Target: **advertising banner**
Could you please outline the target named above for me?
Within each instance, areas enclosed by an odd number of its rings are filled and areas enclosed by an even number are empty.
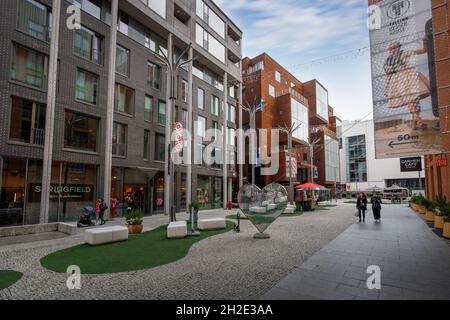
[[[400,166],[401,172],[418,172],[422,171],[422,158],[420,157],[413,157],[411,158],[401,158],[400,161]]]
[[[378,26],[371,26],[370,37],[375,137],[376,158],[393,158],[441,153],[439,110],[436,94],[434,68],[434,48],[431,6],[431,0],[369,0],[370,12],[380,22]]]

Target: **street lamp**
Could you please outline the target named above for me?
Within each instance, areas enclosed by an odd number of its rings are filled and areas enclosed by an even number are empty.
[[[157,55],[156,56],[160,61],[163,64],[168,68],[167,73],[168,92],[170,93],[167,103],[166,122],[166,127],[169,128],[166,132],[166,139],[170,139],[171,139],[171,133],[174,127],[173,122],[172,109],[174,108],[176,100],[176,82],[178,71],[181,68],[193,62],[195,58],[183,62],[182,59],[192,47],[192,42],[187,46],[175,62],[173,58],[173,48],[170,40],[170,43],[168,56],[161,50],[160,52],[161,56]],[[165,161],[165,170],[167,170],[168,181],[166,181],[166,187],[165,192],[169,199],[169,203],[166,203],[166,207],[170,211],[165,213],[169,213],[170,218],[170,222],[176,221],[174,198],[175,191],[171,189],[174,188],[174,164],[170,156],[171,152],[171,141],[169,140],[168,143],[168,150],[166,150]]]
[[[320,141],[321,140],[317,138],[316,140],[315,140],[311,143],[309,143],[310,152],[310,156],[311,174],[311,182],[314,183],[314,167],[313,163],[314,153],[314,149],[315,145],[319,143]]]
[[[262,99],[258,102],[256,98],[255,99],[252,104],[240,105],[241,109],[249,113],[250,119],[250,129],[256,130],[256,113],[264,111],[264,110],[266,106],[266,102]],[[253,164],[252,167],[252,184],[255,184],[255,164]],[[252,144],[252,150],[254,146]]]
[[[296,132],[301,126],[301,124],[296,125],[295,122],[289,128],[285,123],[284,127],[279,125],[278,130],[279,130],[286,133],[288,137],[288,142],[289,162],[289,181],[290,185],[289,192],[289,196],[291,201],[291,205],[294,201],[294,188],[292,178],[292,167],[291,163],[292,159],[291,153],[292,149],[292,139],[294,132]]]

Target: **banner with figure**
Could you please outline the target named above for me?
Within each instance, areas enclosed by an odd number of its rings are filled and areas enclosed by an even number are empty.
[[[374,117],[376,158],[394,158],[441,153],[439,110],[436,93],[436,85],[431,0],[369,0],[369,12],[378,18],[378,25],[370,26],[370,36]]]

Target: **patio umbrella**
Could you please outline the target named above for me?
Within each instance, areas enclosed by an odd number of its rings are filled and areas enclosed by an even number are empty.
[[[320,185],[313,183],[304,183],[306,184],[299,185],[294,188],[297,189],[307,189],[322,190],[326,189],[326,188]]]

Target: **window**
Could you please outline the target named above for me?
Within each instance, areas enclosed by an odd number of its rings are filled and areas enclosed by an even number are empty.
[[[96,152],[97,150],[98,132],[98,128],[99,120],[96,118],[79,114],[71,111],[65,110],[65,124],[64,147],[67,148],[85,151]]]
[[[260,70],[264,70],[264,61],[261,61],[255,64],[256,65],[249,66],[248,70],[248,74],[251,74],[255,72]]]
[[[13,45],[13,55],[11,69],[11,79],[41,89],[46,89],[47,87],[48,57],[33,50],[14,44]]]
[[[80,69],[77,70],[76,94],[76,99],[82,101],[95,105],[97,104],[97,90],[98,76],[95,75]]]
[[[236,94],[237,88],[234,86],[230,86],[228,90],[229,96],[233,98],[236,98]]]
[[[162,101],[159,101],[158,110],[158,124],[165,125],[166,123],[166,103]]]
[[[181,83],[181,100],[185,102],[187,102],[188,98],[188,83],[187,81],[183,79]]]
[[[45,133],[46,105],[41,104],[15,97],[12,97],[12,102],[10,124],[10,140],[29,144],[40,145],[44,145]]]
[[[82,26],[81,29],[74,30],[74,54],[92,62],[99,64],[101,63],[102,38],[92,31]]]
[[[148,160],[149,158],[149,149],[150,135],[150,131],[148,130],[144,130],[144,143],[143,154],[143,158],[144,160]]]
[[[156,141],[155,142],[155,160],[160,161],[165,161],[165,136],[157,133],[155,137]]]
[[[124,86],[116,83],[115,92],[115,111],[132,115],[134,110],[134,98],[135,94],[134,90]]]
[[[122,124],[117,123],[113,123],[113,133],[112,150],[112,154],[116,156],[126,157],[127,149],[127,126]]]
[[[276,92],[275,87],[269,84],[269,95],[273,97],[277,96],[276,95]]]
[[[316,100],[317,115],[321,117],[325,120],[328,121],[328,93],[322,86],[317,83],[316,85],[316,89],[317,101]]]
[[[203,157],[206,146],[200,143],[199,145],[198,143],[194,151],[194,164],[201,166],[205,165],[204,161],[204,157]]]
[[[333,181],[340,182],[339,175],[340,170],[339,163],[339,142],[336,140],[326,135],[325,136],[325,167],[326,181]]]
[[[225,39],[225,24],[223,20],[212,10],[201,0],[197,0],[196,5],[196,11],[197,15],[211,27],[218,34],[224,39]]]
[[[216,138],[221,135],[221,130],[219,128],[219,123],[215,121],[213,121],[212,124],[213,124],[214,134],[214,141],[217,140]]]
[[[233,122],[231,123],[235,123],[235,117],[236,113],[235,110],[235,106],[234,106],[230,104],[228,104],[228,121]]]
[[[281,73],[280,73],[277,71],[275,71],[275,80],[280,83],[281,83]]]
[[[365,135],[347,137],[347,146],[346,150],[347,166],[347,181],[352,182],[367,182],[367,173],[366,150],[366,146]]]
[[[206,118],[202,117],[203,116],[198,116],[197,127],[197,132],[198,136],[203,137],[205,137],[206,129]]]
[[[223,79],[222,79],[215,73],[206,67],[202,65],[195,61],[194,60],[193,71],[193,75],[194,75],[199,78],[211,85],[217,89],[223,92],[224,88]]]
[[[187,129],[188,127],[188,125],[187,127],[189,119],[188,116],[188,111],[183,109],[182,112],[182,122],[184,129]]]
[[[35,38],[46,41],[50,41],[50,33],[52,20],[52,16],[47,7],[33,0],[18,0],[18,11],[17,28],[22,31],[25,32]]]
[[[74,0],[73,3],[79,7],[84,11],[97,18],[97,19],[101,19],[102,4],[102,0]]]
[[[118,45],[117,44],[116,53],[116,72],[124,76],[129,77],[130,63],[130,52],[129,50]]]
[[[155,89],[159,90],[161,87],[161,81],[162,69],[161,67],[150,62],[148,62],[148,75],[147,82],[149,86]]]
[[[219,60],[223,63],[225,63],[225,47],[217,39],[212,36],[198,24],[196,24],[196,43],[202,47]]]
[[[303,141],[308,142],[309,138],[309,119],[308,108],[296,100],[291,98],[291,118],[292,124],[299,125],[300,123],[300,127],[293,133],[293,137]]]
[[[211,103],[211,113],[214,115],[219,116],[219,98],[215,96],[212,96]]]
[[[149,96],[146,96],[145,98],[144,113],[144,117],[145,121],[152,122],[153,106],[153,98]]]
[[[205,95],[205,91],[203,89],[199,88],[198,89],[198,93],[197,98],[198,108],[202,110],[204,110],[204,106],[205,102],[204,99]]]
[[[228,128],[227,133],[228,137],[227,135],[227,145],[235,146],[235,129],[231,128]]]
[[[149,7],[159,15],[165,19],[166,17],[166,0],[140,0],[145,3],[149,2],[148,3],[148,7]]]

